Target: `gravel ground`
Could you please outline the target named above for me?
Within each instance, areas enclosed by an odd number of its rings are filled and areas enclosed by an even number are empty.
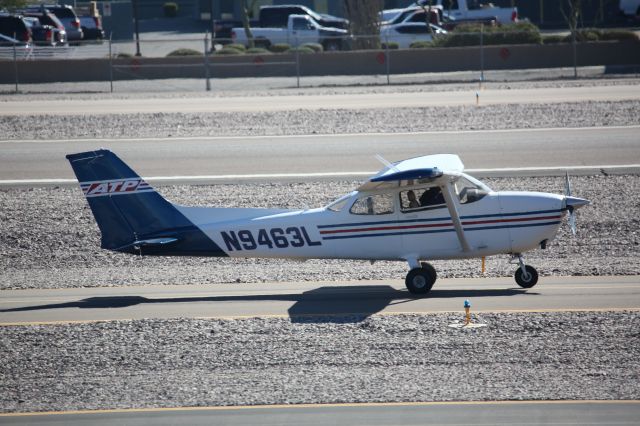
[[[332,109],[314,111],[302,110],[252,113],[244,112],[222,113],[150,113],[128,114],[125,119],[120,115],[91,116],[90,121],[83,115],[58,116],[54,115],[38,116],[36,120],[29,116],[0,116],[0,134],[3,140],[37,139],[41,140],[87,138],[222,136],[317,134],[335,134],[371,132],[405,132],[455,130],[490,130],[503,129],[640,125],[640,100],[634,101],[566,103],[552,104],[510,104],[500,105],[409,108],[350,110]],[[429,117],[417,121],[416,117]]]
[[[11,326],[0,329],[0,412],[146,407],[408,401],[581,399],[640,399],[640,316],[639,312],[578,313],[490,314],[477,315],[475,321],[489,324],[485,329],[454,330],[447,325],[462,320],[461,315],[452,314],[325,318],[319,317],[225,320],[146,320],[46,326]]]
[[[112,286],[158,284],[201,284],[251,282],[381,279],[398,279],[406,276],[407,266],[401,262],[378,262],[373,265],[366,261],[312,260],[302,263],[288,260],[201,258],[141,257],[100,250],[100,234],[86,202],[78,188],[0,189],[0,285],[0,289]],[[640,269],[640,220],[636,214],[640,209],[640,176],[598,176],[572,177],[574,194],[591,200],[593,204],[578,211],[578,235],[574,238],[563,226],[557,239],[545,250],[537,250],[526,255],[527,262],[537,267],[541,275],[636,275]],[[160,192],[171,201],[180,204],[205,206],[244,207],[248,206],[298,208],[324,205],[355,187],[357,182],[278,183],[257,185],[167,186],[160,188]],[[562,193],[565,179],[558,177],[537,177],[533,178],[494,178],[484,180],[495,190],[512,190],[523,189]],[[480,261],[474,259],[461,261],[434,261],[441,277],[480,277]],[[487,259],[487,276],[510,276],[514,270],[506,255]]]

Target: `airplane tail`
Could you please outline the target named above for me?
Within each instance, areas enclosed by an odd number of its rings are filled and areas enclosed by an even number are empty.
[[[108,250],[147,255],[189,255],[222,256],[226,255],[219,247],[170,203],[166,200],[110,150],[102,150],[71,154],[66,156],[72,167],[99,227],[102,235],[101,247]]]

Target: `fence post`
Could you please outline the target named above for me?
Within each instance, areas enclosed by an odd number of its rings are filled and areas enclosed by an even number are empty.
[[[109,37],[109,68],[110,88],[110,93],[113,93],[113,62],[112,41],[112,32],[110,32]]]
[[[296,33],[295,43],[296,41],[296,46],[295,50],[296,56],[295,54],[296,66],[297,86],[297,88],[300,88],[300,71],[299,50],[300,48],[299,43],[298,36]]]
[[[574,75],[574,79],[578,79],[577,70],[577,61],[576,40],[576,28],[572,28],[572,41],[573,59]]]
[[[14,42],[13,47],[13,53],[14,65],[15,85],[15,91],[17,94],[19,90],[18,81],[18,71],[17,58],[16,45]],[[16,39],[17,41],[16,35],[14,32],[14,39]]]
[[[387,85],[390,85],[390,54],[389,50],[388,33],[386,33],[385,36],[385,56],[387,80]]]
[[[211,90],[210,79],[209,56],[209,41],[208,37],[209,35],[208,30],[205,34],[204,45],[204,64],[205,68],[206,86],[206,91],[210,91]]]
[[[484,34],[484,25],[482,22],[480,25],[480,60],[481,72],[480,77],[479,88],[482,89],[482,87],[484,80],[484,40],[483,42]]]

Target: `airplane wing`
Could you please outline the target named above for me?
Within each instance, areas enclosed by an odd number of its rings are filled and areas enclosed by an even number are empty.
[[[458,156],[453,154],[440,154],[417,157],[405,160],[392,164],[393,167],[387,167],[383,169],[358,188],[358,191],[366,191],[389,186],[389,182],[395,183],[402,180],[417,179],[436,179],[445,175],[452,175],[456,176],[463,172],[464,166],[462,162]]]
[[[454,200],[457,196],[452,184],[453,179],[447,179],[447,177],[458,177],[465,167],[459,157],[453,154],[437,154],[439,155],[422,156],[394,163],[390,166],[383,169],[359,187],[357,191],[368,191],[399,186],[400,182],[404,180],[412,180],[429,181],[442,187],[445,200],[458,238],[463,251],[470,251],[471,248],[465,236],[458,211]]]

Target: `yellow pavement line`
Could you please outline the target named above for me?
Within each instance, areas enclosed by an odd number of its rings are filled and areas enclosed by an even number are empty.
[[[44,416],[55,415],[71,415],[94,414],[123,413],[167,412],[184,411],[222,411],[245,410],[274,409],[332,408],[379,407],[399,407],[422,406],[452,406],[461,405],[465,406],[482,405],[535,405],[552,404],[556,405],[575,404],[604,404],[609,405],[632,404],[640,404],[640,400],[535,400],[521,401],[507,400],[505,401],[452,401],[430,402],[389,402],[361,403],[291,404],[259,405],[219,406],[200,407],[136,408],[56,411],[42,412],[0,413],[0,417]]]
[[[239,320],[257,318],[274,318],[278,319],[297,318],[334,317],[357,316],[388,316],[411,315],[423,315],[421,316],[440,314],[459,314],[462,310],[442,310],[438,311],[405,311],[368,313],[364,312],[334,313],[300,314],[296,315],[282,314],[260,314],[224,316],[168,317],[170,318],[159,317],[131,318],[96,319],[86,320],[66,320],[23,322],[12,322],[0,323],[0,327],[15,326],[81,324],[120,321],[137,321],[145,319],[153,319],[164,320],[177,319],[222,320]],[[559,313],[566,312],[570,313],[581,312],[636,312],[640,311],[640,307],[629,307],[625,308],[550,308],[528,309],[500,309],[484,310],[478,309],[473,311],[473,313],[483,313],[487,314],[496,313]]]

